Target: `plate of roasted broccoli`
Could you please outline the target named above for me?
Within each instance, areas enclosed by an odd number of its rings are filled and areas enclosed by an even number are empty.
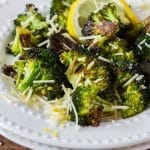
[[[2,31],[0,31],[1,53],[0,59],[1,63],[1,77],[0,92],[2,99],[8,100],[10,104],[5,101],[1,101],[0,114],[3,118],[0,125],[24,137],[47,144],[61,147],[74,148],[112,148],[134,144],[138,141],[142,142],[150,137],[149,132],[150,128],[146,126],[150,121],[148,118],[149,113],[150,83],[150,15],[149,8],[150,4],[148,0],[144,2],[137,0],[137,4],[133,5],[133,2],[122,0],[69,0],[37,1],[31,0],[20,2],[16,0],[17,8],[12,1],[8,1],[7,5],[2,5],[0,11],[5,12],[8,7],[16,11],[3,15],[7,17],[1,19],[0,24]],[[22,135],[21,130],[26,133]],[[9,23],[6,22],[9,18]],[[32,121],[29,124],[28,120]],[[17,128],[13,129],[16,125]]]

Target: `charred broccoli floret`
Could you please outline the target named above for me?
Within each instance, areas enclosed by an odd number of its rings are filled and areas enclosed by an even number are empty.
[[[86,36],[97,36],[93,39],[88,41],[87,44],[87,45],[91,45],[89,47],[94,49],[96,46],[100,48],[110,39],[114,39],[119,33],[121,29],[126,27],[126,26],[130,25],[130,21],[126,16],[123,11],[118,8],[115,4],[111,3],[107,5],[98,12],[96,13],[92,13],[84,27],[82,31],[83,35]]]
[[[34,94],[36,93],[36,94],[40,95],[47,96],[49,100],[53,100],[53,99],[61,97],[63,94],[63,93],[57,81],[55,81],[53,75],[48,69],[43,67],[41,61],[33,60],[29,60],[26,62],[25,62],[21,60],[17,62],[16,62],[15,66],[14,66],[17,72],[16,79],[16,86],[19,91],[27,93],[28,91],[28,90],[32,89]],[[57,94],[54,92],[57,91]]]
[[[81,85],[89,85],[91,84],[98,83],[101,90],[104,90],[108,85],[109,78],[108,77],[109,71],[108,73],[107,67],[100,62],[95,59],[89,57],[81,52],[73,50],[69,50],[71,51],[65,51],[60,55],[61,61],[67,68],[66,73],[65,73],[68,79],[74,88]]]
[[[137,84],[133,83],[131,84],[127,87],[123,93],[123,101],[124,99],[123,105],[128,106],[129,108],[125,110],[122,111],[122,117],[125,118],[135,115],[143,111],[144,109],[144,99],[143,94],[140,90]]]
[[[51,16],[57,15],[56,23],[58,23],[61,28],[65,30],[66,30],[66,25],[69,9],[70,5],[76,0],[53,0],[52,5],[51,12],[50,10]]]
[[[112,104],[111,103],[104,100],[98,96],[99,91],[99,87],[97,84],[93,85],[95,84],[88,86],[83,86],[77,87],[77,89],[73,92],[72,96],[72,100],[76,108],[78,114],[79,122],[80,125],[87,126],[91,125],[94,126],[98,126],[100,123],[102,119],[102,117],[105,112],[103,111],[107,111],[108,113],[108,107],[110,112],[113,112],[113,109],[111,109]],[[71,113],[71,120],[73,120],[74,122],[75,117],[73,113]]]
[[[83,30],[83,34],[86,35],[90,35],[94,34],[95,35],[99,34],[103,36],[106,35],[108,37],[113,37],[115,33],[117,33],[119,30],[121,25],[129,25],[130,23],[129,19],[125,16],[125,15],[115,4],[111,3],[107,5],[98,12],[96,13],[92,13],[88,21]]]
[[[55,52],[59,54],[63,52],[63,50],[68,50],[68,49],[70,50],[75,49],[82,50],[80,43],[79,43],[75,40],[68,34],[66,33],[64,34],[60,32],[59,33],[55,33],[51,35],[50,40],[51,44],[50,46]],[[59,41],[61,42],[58,42]]]
[[[43,41],[47,39],[48,37],[47,32],[48,34],[48,23],[46,22],[46,18],[41,15],[36,7],[32,4],[27,4],[26,7],[26,12],[19,15],[18,14],[18,18],[14,21],[15,26],[18,27],[24,28],[28,29],[31,33],[33,37],[32,38],[32,43],[33,41],[36,45]]]
[[[127,35],[128,42],[130,43],[134,52],[138,58],[139,62],[140,63],[144,61],[150,61],[150,17],[149,17],[143,21],[140,22],[135,26],[128,30]],[[133,44],[134,42],[134,46]]]
[[[93,87],[92,88],[89,86],[85,86],[87,87],[78,87],[73,94],[72,97],[73,102],[77,110],[78,115],[79,119],[79,124],[82,125],[91,125],[98,126],[101,120],[102,112],[103,107],[102,106],[98,101],[97,92],[99,91]],[[71,119],[74,120],[74,117],[72,113]]]

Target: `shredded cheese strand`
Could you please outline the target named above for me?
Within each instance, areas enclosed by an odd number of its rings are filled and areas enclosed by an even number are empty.
[[[145,47],[146,45],[149,49],[150,47],[150,43],[149,45],[146,41],[145,43]]]
[[[55,83],[55,80],[34,80],[33,82],[34,84],[43,83]]]
[[[35,17],[36,16],[31,16],[29,19],[24,22],[21,23],[22,27],[26,28]]]
[[[123,87],[124,89],[126,87],[134,81],[134,80],[140,75],[136,74],[124,84]]]
[[[49,43],[49,39],[46,40],[38,44],[38,47],[41,47]]]
[[[69,92],[68,94],[68,92],[64,85],[62,85],[62,89],[63,89],[67,97],[67,98],[69,101],[71,105],[75,115],[75,122],[76,126],[78,126],[78,122],[79,118],[78,120],[78,115],[75,107],[73,101],[72,103],[72,98],[71,97]]]
[[[126,106],[112,106],[112,109],[117,110],[126,110],[130,107]]]
[[[33,89],[31,87],[28,93],[26,99],[25,97],[25,101],[29,101],[32,95],[33,91]]]
[[[144,75],[140,75],[135,79],[138,81],[142,80],[144,77]]]
[[[88,70],[92,69],[93,65],[94,67],[95,61],[93,61],[89,63],[87,67],[87,71]]]
[[[97,39],[101,37],[100,35],[91,35],[93,36],[80,37],[79,40],[90,40]]]
[[[101,56],[99,56],[98,59],[103,61],[107,63],[113,64],[114,63],[110,60]]]

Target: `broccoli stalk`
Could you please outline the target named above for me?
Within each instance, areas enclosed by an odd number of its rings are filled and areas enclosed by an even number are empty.
[[[31,42],[31,35],[30,31],[24,28],[18,27],[16,29],[16,33],[15,38],[12,45],[9,45],[8,47],[12,54],[16,55],[23,52],[23,48],[26,47],[30,47],[32,45]]]
[[[23,92],[24,91],[29,87],[32,87],[33,85],[33,81],[36,80],[37,77],[35,77],[39,75],[38,74],[40,71],[40,62],[35,61],[31,60],[30,60],[24,64],[23,65],[22,61],[17,62],[16,66],[17,68],[17,70],[18,72],[16,85],[18,90]],[[22,78],[23,75],[23,80]]]

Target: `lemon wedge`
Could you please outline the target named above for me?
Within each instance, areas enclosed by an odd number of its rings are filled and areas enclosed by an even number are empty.
[[[132,10],[126,2],[125,0],[91,0],[76,0],[70,7],[67,23],[67,29],[70,35],[76,39],[79,40],[79,36],[80,38],[82,35],[82,29],[87,21],[89,16],[92,12],[95,12],[101,8],[105,5],[109,3],[114,2],[118,5],[119,2],[119,7],[121,6],[133,24],[136,24],[138,21],[138,19]]]

